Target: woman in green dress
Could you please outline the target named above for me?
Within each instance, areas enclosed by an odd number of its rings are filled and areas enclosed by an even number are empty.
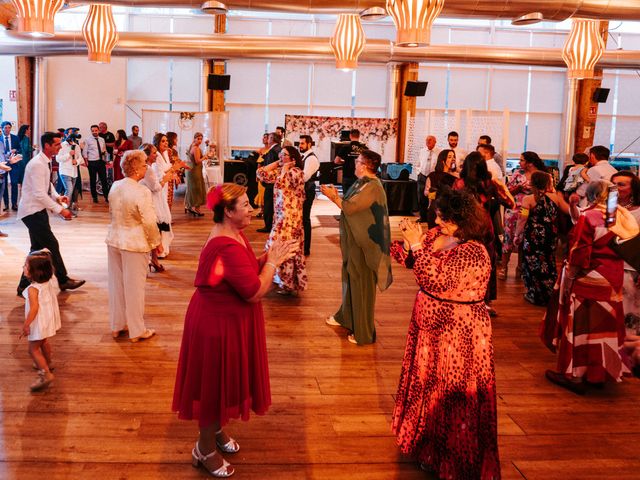
[[[327,319],[326,323],[333,326],[341,326],[353,332],[348,336],[349,342],[360,345],[373,343],[376,339],[374,316],[376,287],[383,291],[387,289],[392,282],[390,258],[390,230],[386,197],[381,181],[376,176],[381,160],[380,154],[369,150],[363,150],[355,162],[356,181],[341,198],[334,185],[322,185],[322,193],[342,210],[340,218],[340,242],[342,254],[342,304],[339,310]]]
[[[200,210],[200,207],[206,203],[206,189],[203,174],[203,162],[206,158],[202,153],[200,146],[203,140],[202,132],[195,133],[193,141],[189,148],[188,156],[190,169],[186,171],[186,183],[187,185],[185,197],[185,211],[196,217],[205,216]]]

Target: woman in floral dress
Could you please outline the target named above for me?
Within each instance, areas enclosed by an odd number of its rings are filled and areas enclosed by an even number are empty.
[[[514,173],[508,180],[507,187],[514,198],[516,204],[513,209],[506,209],[504,215],[504,234],[502,250],[502,264],[497,276],[501,279],[506,279],[508,270],[508,265],[511,254],[516,247],[516,229],[517,223],[520,213],[520,209],[523,198],[531,193],[530,179],[534,171],[546,171],[544,163],[535,152],[525,151],[520,155],[520,169]],[[520,237],[517,243],[521,244],[522,240]],[[520,266],[516,271],[519,272]]]
[[[546,306],[550,300],[557,277],[556,254],[556,244],[558,233],[558,227],[559,209],[569,215],[569,206],[561,195],[554,191],[552,177],[544,172],[537,171],[532,174],[530,182],[534,194],[525,196],[522,201],[522,205],[515,236],[516,246],[522,241],[523,263],[523,278],[526,291],[524,295],[525,300],[535,305]]]
[[[483,209],[469,192],[445,190],[437,200],[438,226],[423,235],[420,225],[410,220],[403,220],[400,225],[404,241],[392,243],[391,254],[400,263],[413,270],[420,289],[416,297],[410,325],[392,421],[392,427],[402,452],[415,458],[437,478],[463,480],[491,480],[500,478],[500,466],[497,441],[497,406],[491,322],[484,301],[491,270],[489,255],[482,243],[488,227]]]
[[[265,167],[257,168],[257,178],[264,183],[274,183],[274,223],[265,247],[267,251],[276,239],[289,240],[295,239],[299,241],[299,248],[291,259],[281,265],[278,270],[274,280],[280,287],[279,294],[288,295],[300,292],[306,289],[307,281],[305,257],[303,253],[304,233],[302,219],[303,203],[305,199],[304,178],[300,153],[294,147],[288,146],[282,149],[279,156],[281,162],[275,162]]]

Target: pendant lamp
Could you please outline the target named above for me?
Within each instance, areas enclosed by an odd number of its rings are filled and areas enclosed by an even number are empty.
[[[336,59],[336,68],[347,71],[357,68],[357,61],[365,46],[365,35],[361,23],[359,15],[355,14],[339,14],[333,34],[330,40],[330,45]]]
[[[63,6],[65,0],[11,0],[17,12],[17,31],[23,33],[27,33],[33,36],[54,36],[54,16]]]
[[[82,30],[87,46],[88,52],[88,59],[90,62],[103,63],[110,63],[111,53],[118,40],[118,35],[113,17],[111,5],[103,4],[91,4],[87,17],[83,25]]]
[[[595,66],[601,57],[605,49],[605,44],[599,30],[599,21],[595,20],[581,19],[573,19],[571,30],[562,51],[562,57],[568,68],[568,77],[571,79],[578,79],[593,78]]]
[[[431,26],[442,10],[445,0],[386,0],[386,10],[392,18],[397,30],[397,38],[396,45],[405,47],[415,47],[428,45],[430,41]]]

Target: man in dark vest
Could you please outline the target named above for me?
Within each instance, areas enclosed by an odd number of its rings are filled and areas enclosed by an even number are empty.
[[[310,256],[311,232],[311,218],[310,220],[312,206],[315,199],[316,191],[315,185],[316,179],[316,175],[320,165],[318,158],[312,149],[314,143],[310,135],[300,135],[299,149],[302,154],[303,169],[305,184],[305,200],[303,204],[304,251],[304,256]]]

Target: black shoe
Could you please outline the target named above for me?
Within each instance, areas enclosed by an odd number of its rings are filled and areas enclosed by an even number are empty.
[[[271,231],[271,229],[264,227],[256,230],[258,231],[256,232],[265,233],[270,233]]]
[[[551,370],[547,370],[545,373],[545,377],[551,382],[568,390],[579,395],[583,395],[587,392],[584,383],[573,382],[566,378],[563,374],[555,372]]]
[[[310,251],[305,251],[304,254],[305,258],[306,257],[310,256]]]
[[[11,210],[16,211],[18,210],[18,207],[15,205],[14,204],[11,208]]]
[[[93,203],[97,204],[98,203],[98,199],[97,198],[93,198]]]
[[[19,297],[23,297],[23,294],[22,296],[24,289],[25,288],[18,287],[17,290],[17,296]]]
[[[85,284],[86,280],[76,280],[69,278],[68,277],[67,281],[60,285],[61,292],[62,291],[71,290],[74,290],[80,287]]]

